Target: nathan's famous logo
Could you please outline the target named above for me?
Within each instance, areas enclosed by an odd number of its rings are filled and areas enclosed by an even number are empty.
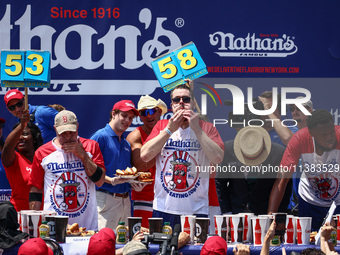
[[[86,194],[87,186],[83,179],[73,172],[64,172],[59,178],[56,182],[55,187],[53,190],[54,193],[53,196],[55,204],[57,205],[60,211],[65,212],[74,212],[80,209],[85,204],[86,200]]]
[[[339,184],[337,179],[335,177],[328,173],[324,173],[324,174],[311,178],[309,178],[309,181],[313,187],[315,191],[315,196],[321,199],[328,200],[334,200],[337,196],[339,192],[338,193],[338,188]]]
[[[196,166],[195,160],[190,155],[187,151],[174,151],[172,155],[167,159],[170,160],[170,169],[166,171],[163,177],[164,184],[168,190],[178,192],[185,192],[193,188],[197,181],[198,177],[198,172],[193,171],[192,165]]]
[[[265,122],[270,122],[273,128],[274,124],[274,120],[262,118],[275,112],[278,106],[278,87],[272,87],[272,105],[270,109],[264,109],[262,102],[258,101],[254,101],[253,91],[252,87],[247,87],[247,101],[245,101],[245,97],[241,89],[234,85],[228,84],[215,84],[214,87],[203,83],[199,83],[210,89],[216,96],[219,100],[222,106],[222,102],[220,96],[222,90],[216,91],[216,89],[228,89],[228,95],[232,93],[232,100],[227,100],[223,103],[233,106],[232,116],[238,116],[238,118],[231,118],[229,113],[229,120],[223,118],[219,119],[213,119],[214,126],[221,124],[228,124],[232,127],[240,127],[240,125],[247,126],[264,126]],[[307,110],[303,104],[307,102],[311,99],[311,95],[310,91],[304,88],[294,87],[281,87],[281,116],[285,116],[287,113],[287,105],[294,104],[300,109],[303,114],[308,115],[312,114]],[[208,109],[207,94],[213,99],[216,107],[217,105],[216,100],[209,90],[201,88],[200,89],[207,93],[201,94],[201,115],[207,115]],[[284,119],[283,121],[279,120],[283,126],[296,126],[297,122],[293,119]],[[303,94],[306,97],[292,98],[288,98],[289,93]],[[220,111],[225,117],[225,111]]]
[[[276,34],[271,37],[264,36],[262,37],[256,37],[255,33],[251,34],[249,32],[245,38],[241,37],[235,37],[235,35],[231,33],[226,33],[219,31],[209,35],[210,39],[210,44],[214,46],[218,46],[218,51],[215,53],[222,57],[286,57],[294,54],[298,51],[298,47],[294,44],[293,37],[283,34],[281,38]]]
[[[11,8],[15,9],[12,5],[7,4],[6,9],[0,21],[0,32],[9,40],[1,40],[0,45],[1,49],[10,49],[16,42],[19,49],[30,48],[35,48],[31,44],[34,38],[39,38],[41,43],[41,48],[53,52],[54,56],[51,60],[51,70],[59,65],[63,68],[70,70],[81,68],[88,70],[94,70],[100,68],[107,70],[112,70],[116,69],[118,65],[126,69],[137,69],[145,65],[151,67],[151,63],[154,58],[166,52],[170,52],[182,45],[179,36],[174,32],[163,27],[167,20],[167,17],[154,17],[150,9],[144,8],[140,10],[139,15],[135,15],[144,28],[141,32],[138,24],[134,25],[128,24],[119,27],[111,24],[112,22],[107,23],[107,30],[100,29],[103,34],[100,38],[100,32],[96,31],[94,27],[84,24],[80,24],[66,25],[62,31],[57,27],[52,27],[55,23],[54,19],[45,19],[45,23],[34,26],[38,21],[32,22],[32,17],[38,16],[37,13],[31,13],[31,5],[26,5],[26,9],[23,15],[14,21],[11,15]],[[125,51],[124,63],[118,63],[115,50],[116,46],[116,41],[125,40],[125,49],[120,49],[121,53]],[[20,40],[15,42],[11,33],[14,33],[12,27],[17,25],[20,35]],[[67,54],[73,48],[79,49],[79,57],[73,58]],[[100,58],[94,61],[92,52],[101,52]],[[75,34],[80,40],[74,40],[70,39]],[[54,12],[50,15],[55,18],[56,12]],[[167,44],[163,43],[165,37]],[[152,55],[156,52],[156,56]]]

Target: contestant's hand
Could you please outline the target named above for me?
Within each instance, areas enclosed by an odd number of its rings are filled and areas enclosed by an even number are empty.
[[[120,184],[125,183],[129,181],[129,179],[117,177],[112,177],[111,180],[111,184],[114,186]]]
[[[131,183],[132,188],[136,191],[139,192],[143,190],[143,188],[148,184],[146,183]]]
[[[178,130],[178,129],[183,123],[186,119],[184,116],[185,109],[181,109],[177,111],[176,112],[169,120],[169,124],[168,122],[167,128],[173,133]]]
[[[30,122],[30,117],[29,110],[27,109],[25,110],[23,110],[22,114],[19,119],[20,119],[20,124],[24,127],[26,127],[28,122]]]

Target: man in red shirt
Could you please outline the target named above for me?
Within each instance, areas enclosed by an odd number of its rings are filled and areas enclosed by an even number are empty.
[[[131,157],[132,165],[136,167],[139,172],[151,172],[151,178],[154,179],[155,175],[155,158],[147,163],[140,158],[140,151],[142,146],[151,132],[153,128],[160,119],[162,115],[167,113],[167,105],[160,99],[156,100],[156,99],[147,95],[141,97],[138,103],[138,108],[140,119],[144,124],[131,132],[127,137],[127,139],[131,146],[132,153]],[[134,217],[142,217],[142,226],[148,228],[148,218],[152,218],[154,193],[154,183],[145,186],[142,191],[138,192],[132,189],[131,197],[134,202]]]

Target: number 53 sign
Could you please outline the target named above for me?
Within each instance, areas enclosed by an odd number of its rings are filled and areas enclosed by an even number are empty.
[[[208,73],[206,66],[197,49],[194,43],[191,42],[174,51],[166,54],[159,57],[151,63],[151,65],[158,80],[165,93],[166,92],[170,91],[178,85],[183,84],[185,79],[189,79],[193,80],[202,76]]]
[[[1,51],[1,87],[50,87],[50,52],[46,51],[30,51],[11,50],[9,51]]]

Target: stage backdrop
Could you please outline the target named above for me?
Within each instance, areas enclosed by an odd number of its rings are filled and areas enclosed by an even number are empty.
[[[28,90],[29,102],[34,105],[58,103],[75,112],[80,120],[80,136],[88,137],[98,129],[105,126],[109,119],[109,113],[116,100],[131,99],[136,105],[141,95],[149,94],[157,98],[161,98],[170,106],[169,93],[163,93],[150,64],[154,58],[171,51],[189,42],[194,42],[207,66],[208,74],[196,80],[195,95],[198,104],[202,109],[202,98],[206,98],[207,105],[205,109],[210,120],[227,119],[232,106],[223,105],[224,100],[233,100],[231,91],[216,85],[223,84],[233,85],[242,91],[245,101],[249,93],[255,98],[262,92],[266,90],[288,91],[287,97],[294,98],[308,89],[315,107],[327,109],[334,115],[335,122],[339,124],[340,44],[340,4],[339,0],[317,1],[304,0],[298,1],[222,1],[218,0],[204,1],[145,1],[135,0],[113,1],[72,1],[68,0],[46,1],[18,0],[14,1],[2,0],[0,4],[0,49],[38,49],[51,51],[51,88],[32,88]],[[2,97],[0,103],[0,116],[8,120],[4,135],[8,134],[16,120],[6,110]],[[226,124],[219,124],[217,127],[224,141],[233,138],[235,131]],[[129,131],[141,124],[140,119],[135,119]],[[1,88],[0,95],[4,95],[9,88]],[[170,111],[164,118],[172,116]],[[289,114],[283,118],[291,118]],[[296,90],[290,88],[301,88]]]

